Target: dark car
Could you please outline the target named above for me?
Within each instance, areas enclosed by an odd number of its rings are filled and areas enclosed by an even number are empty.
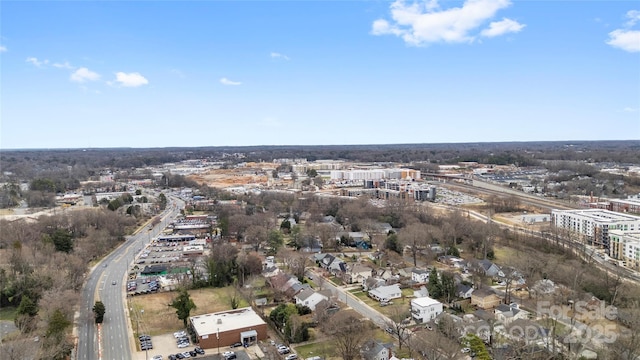
[[[194,350],[191,350],[190,352],[189,350],[189,354],[193,357],[195,357],[199,354]]]
[[[176,354],[176,359],[184,359],[184,355],[180,354],[182,353],[177,353],[179,354]]]
[[[240,347],[242,346],[242,343],[238,342],[236,343],[235,343],[230,346],[231,348]]]
[[[168,360],[177,360],[177,359],[176,355],[172,354],[171,353],[168,357]]]
[[[198,347],[197,347],[193,349],[195,350],[194,351],[199,354],[201,355],[205,354],[205,352],[202,348]]]

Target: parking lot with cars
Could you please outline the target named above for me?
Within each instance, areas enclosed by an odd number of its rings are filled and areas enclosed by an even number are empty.
[[[233,347],[225,346],[220,348],[220,352],[218,355],[218,349],[200,349],[197,344],[191,343],[188,338],[188,334],[184,331],[179,331],[174,333],[148,337],[147,341],[154,346],[146,350],[139,351],[136,357],[138,360],[147,359],[153,359],[156,355],[158,360],[173,360],[193,358],[216,360],[230,360],[234,359],[241,360],[249,360],[258,353],[259,357],[264,355],[260,349],[255,345],[246,348],[242,347]],[[225,352],[228,354],[232,352],[236,358],[232,356],[224,357]],[[179,344],[188,344],[183,347]]]

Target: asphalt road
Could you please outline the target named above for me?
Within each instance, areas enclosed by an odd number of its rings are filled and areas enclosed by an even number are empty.
[[[339,301],[344,303],[350,307],[361,315],[375,323],[378,326],[384,329],[389,325],[386,324],[392,323],[392,320],[378,312],[378,311],[366,304],[356,297],[344,289],[335,285],[329,281],[324,281],[322,286],[326,289],[330,289],[332,293]],[[311,269],[309,269],[305,272],[315,278],[322,276]]]
[[[90,271],[81,295],[81,303],[77,320],[77,330],[76,334],[78,338],[77,353],[77,359],[84,360],[104,359],[115,360],[128,359],[132,358],[131,352],[135,345],[130,340],[125,293],[126,278],[129,266],[133,261],[134,257],[150,239],[160,233],[169,221],[178,214],[183,205],[181,201],[169,197],[167,208],[161,215],[163,220],[150,230],[143,229],[134,235],[127,237],[126,241],[107,256]],[[105,305],[106,311],[101,333],[102,344],[99,348],[97,328],[94,322],[92,309],[96,300],[101,300]]]

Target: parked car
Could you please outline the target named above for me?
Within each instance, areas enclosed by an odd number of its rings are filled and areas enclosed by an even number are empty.
[[[196,347],[195,346],[194,351],[197,353],[204,356],[205,352],[201,347]]]
[[[242,343],[238,342],[235,343],[230,346],[231,348],[240,347],[242,346]]]
[[[152,358],[152,360],[163,360],[163,359],[162,355],[154,355]]]
[[[298,358],[297,354],[290,354],[285,357],[285,360],[294,360],[298,359]]]

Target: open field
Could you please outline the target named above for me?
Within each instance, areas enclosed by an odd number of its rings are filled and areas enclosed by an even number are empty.
[[[163,292],[159,293],[139,296],[129,298],[129,305],[131,312],[132,322],[132,326],[135,332],[138,327],[137,319],[139,322],[139,333],[143,332],[152,335],[158,335],[176,331],[184,328],[182,321],[178,319],[174,308],[168,306],[177,295],[177,292]],[[227,287],[225,288],[211,288],[192,290],[189,293],[197,308],[193,310],[191,315],[196,315],[227,310],[231,309],[230,300],[234,293],[233,287]],[[246,307],[250,305],[238,295],[240,302],[239,307]]]

